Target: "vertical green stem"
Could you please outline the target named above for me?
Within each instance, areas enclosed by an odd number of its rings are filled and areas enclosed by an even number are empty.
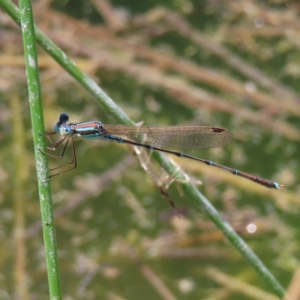
[[[29,97],[33,134],[38,182],[39,194],[41,208],[43,231],[46,257],[50,295],[50,299],[61,299],[60,281],[57,254],[56,238],[53,213],[50,185],[48,179],[48,166],[46,158],[38,149],[45,149],[46,145],[44,134],[44,123],[41,98],[41,93],[38,68],[35,33],[31,3],[30,0],[19,0],[20,10],[20,14],[26,64],[26,68],[28,84]]]

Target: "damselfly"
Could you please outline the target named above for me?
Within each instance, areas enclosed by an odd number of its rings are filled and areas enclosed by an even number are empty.
[[[273,181],[259,177],[203,159],[192,156],[179,152],[168,149],[177,149],[196,150],[200,149],[222,147],[231,143],[233,138],[230,132],[224,129],[216,127],[200,126],[148,127],[149,126],[133,127],[122,125],[105,125],[99,121],[95,121],[76,123],[68,123],[69,119],[68,114],[62,113],[57,123],[54,127],[54,132],[45,134],[52,143],[50,136],[57,133],[61,133],[61,138],[57,141],[53,143],[52,147],[47,148],[51,150],[56,150],[64,141],[65,143],[62,152],[60,156],[56,156],[46,152],[47,155],[60,159],[64,156],[67,146],[71,141],[72,151],[72,160],[67,164],[49,170],[52,171],[66,166],[73,165],[70,169],[65,170],[50,176],[51,177],[73,170],[77,167],[77,163],[76,152],[74,142],[74,138],[94,139],[98,139],[111,142],[116,142],[143,147],[149,150],[162,152],[180,157],[188,158],[205,164],[211,166],[219,168],[236,175],[240,176],[269,188],[281,189],[285,189],[285,186]]]

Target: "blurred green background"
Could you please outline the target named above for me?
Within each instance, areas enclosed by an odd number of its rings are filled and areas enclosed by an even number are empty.
[[[33,6],[36,24],[76,62],[133,120],[149,125],[179,125],[192,124],[224,127],[232,132],[236,140],[225,148],[190,152],[190,154],[286,184],[287,192],[270,190],[227,173],[186,159],[172,158],[195,182],[201,180],[200,190],[214,205],[286,288],[293,289],[290,284],[299,264],[299,137],[300,100],[298,96],[300,71],[299,40],[299,5],[294,1],[164,1],[134,1],[36,1]],[[127,146],[96,141],[77,140],[78,169],[51,179],[56,218],[58,250],[64,299],[253,299],[252,287],[271,294],[261,294],[261,299],[273,298],[270,288],[206,217],[195,210],[175,179],[169,176],[152,160],[156,175],[174,202],[181,217],[177,216]],[[0,124],[1,128],[0,185],[0,252],[0,299],[10,299],[22,294],[22,299],[49,299],[37,187],[21,33],[12,20],[1,11],[0,16]],[[99,120],[106,124],[117,123],[94,99],[44,52],[40,50],[39,62],[46,130],[51,132],[61,112],[69,113],[71,122]],[[48,163],[53,167],[64,163],[51,158]],[[242,290],[236,279],[246,283]],[[69,151],[63,161],[68,162],[71,156]]]

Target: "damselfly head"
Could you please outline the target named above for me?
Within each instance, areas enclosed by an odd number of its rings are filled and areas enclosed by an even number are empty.
[[[68,115],[66,113],[62,113],[61,115],[60,113],[59,120],[55,126],[54,125],[54,130],[57,132],[61,132],[62,134],[61,126],[68,123],[69,119]]]
[[[57,126],[60,127],[60,125],[65,124],[69,121],[69,118],[67,114],[66,113],[62,113],[59,117],[59,122],[58,120]]]

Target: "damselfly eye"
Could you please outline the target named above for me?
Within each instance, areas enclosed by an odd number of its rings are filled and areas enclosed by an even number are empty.
[[[67,114],[66,113],[62,113],[59,117],[58,125],[61,125],[68,122],[69,120],[69,118]]]

